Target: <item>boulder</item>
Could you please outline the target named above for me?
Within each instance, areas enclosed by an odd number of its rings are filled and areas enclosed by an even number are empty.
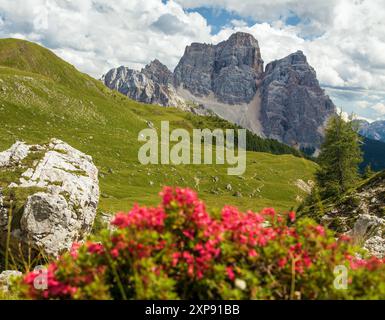
[[[18,179],[6,182],[9,184],[0,191],[0,245],[4,248],[7,235],[8,218],[11,212],[13,217],[11,225],[11,248],[15,248],[22,244],[24,250],[30,247],[34,253],[41,253],[47,256],[56,257],[64,251],[69,250],[73,242],[82,240],[90,233],[96,214],[99,198],[98,171],[91,157],[79,151],[60,140],[53,139],[46,145],[28,145],[18,142],[8,150],[0,153],[0,159],[4,159],[11,151],[20,150],[29,150],[23,153],[23,159],[19,160],[16,169],[15,157],[9,157],[8,161],[0,166],[0,171],[7,172],[20,172]]]
[[[21,277],[22,275],[23,274],[19,271],[13,270],[7,270],[0,273],[0,291],[7,292],[9,291],[9,288],[11,284],[11,280],[14,278]]]
[[[352,229],[347,234],[351,236],[356,244],[360,245],[374,255],[381,258],[385,256],[385,239],[381,238],[385,230],[385,220],[374,215],[368,214],[360,214],[356,220]]]

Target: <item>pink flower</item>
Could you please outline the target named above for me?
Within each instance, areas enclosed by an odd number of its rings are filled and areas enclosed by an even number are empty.
[[[288,216],[290,221],[293,222],[295,221],[296,217],[296,216],[295,212],[291,211],[292,212],[289,212]]]
[[[226,269],[227,275],[232,282],[235,278],[235,275],[232,267],[228,266]]]
[[[119,250],[116,248],[115,248],[111,250],[110,253],[113,258],[117,258],[119,255]]]
[[[71,247],[70,252],[70,254],[75,260],[78,256],[78,251],[81,246],[81,244],[77,242],[74,242]]]
[[[323,226],[319,225],[315,227],[316,232],[320,235],[323,236],[325,235],[325,230]]]
[[[249,257],[256,257],[257,255],[257,254],[256,250],[253,249],[249,250],[249,254],[248,252]]]
[[[287,262],[287,258],[281,258],[280,260],[279,258],[278,264],[279,268],[283,268],[286,264]]]

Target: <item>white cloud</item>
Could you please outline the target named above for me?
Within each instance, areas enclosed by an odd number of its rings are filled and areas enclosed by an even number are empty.
[[[176,0],[187,8],[208,7],[223,8],[236,13],[244,17],[253,17],[258,23],[251,27],[239,26],[222,30],[222,34],[230,34],[232,30],[242,29],[253,33],[260,42],[265,61],[268,62],[274,59],[282,57],[298,49],[302,50],[307,56],[309,61],[315,68],[321,83],[332,86],[358,87],[374,89],[382,89],[385,85],[385,5],[384,0],[316,0],[310,2],[306,0],[258,0],[258,3],[254,0],[217,0],[208,1],[202,0]],[[294,16],[299,17],[299,23],[295,26],[284,25],[287,18]]]
[[[40,43],[49,48],[62,57],[72,63],[82,71],[98,77],[109,69],[121,65],[126,65],[132,67],[140,67],[156,57],[170,67],[174,67],[187,45],[194,41],[209,41],[211,30],[206,21],[200,14],[194,12],[190,13],[185,12],[180,5],[171,1],[165,4],[158,0],[116,0],[112,1],[94,0],[71,1],[65,0],[0,0],[0,13],[1,21],[0,37],[13,37],[26,39]]]
[[[72,63],[82,71],[98,77],[114,66],[124,65],[139,69],[156,57],[171,69],[175,66],[184,52],[185,46],[193,42],[216,43],[226,39],[235,31],[244,31],[253,34],[259,42],[265,63],[281,58],[297,50],[302,50],[317,73],[319,81],[326,86],[347,88],[358,87],[377,91],[385,88],[385,7],[384,0],[315,0],[310,2],[306,0],[257,0],[177,0],[164,3],[160,0],[84,0],[80,1],[58,0],[0,0],[0,37],[16,37],[38,42],[51,49],[60,56]],[[371,106],[385,103],[385,94],[379,94],[377,99],[359,90],[360,97],[355,96],[351,109],[349,105],[351,100],[340,97],[344,94],[351,97],[349,90],[332,95],[337,104],[342,102],[349,112],[360,110],[365,117],[385,116]],[[202,6],[223,9],[237,13],[240,18],[231,20],[215,35],[211,35],[211,28],[204,17],[196,12],[183,10]],[[295,16],[299,18],[297,25],[287,25],[286,19]],[[251,26],[247,24],[248,18],[252,18],[258,22]],[[366,101],[366,106],[356,101]]]
[[[385,104],[381,103],[377,103],[371,107],[374,110],[378,112],[381,116],[384,115],[385,115]]]

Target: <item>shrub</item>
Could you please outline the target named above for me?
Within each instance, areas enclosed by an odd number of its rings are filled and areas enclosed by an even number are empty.
[[[73,249],[48,266],[48,289],[43,291],[35,289],[34,284],[39,276],[38,272],[31,272],[25,276],[21,285],[24,293],[28,298],[51,299],[329,299],[352,298],[385,298],[384,277],[384,261],[376,258],[357,258],[357,252],[348,237],[341,237],[337,242],[334,233],[308,219],[296,220],[294,211],[278,215],[271,207],[256,213],[251,211],[241,212],[235,207],[225,206],[217,219],[209,215],[203,202],[197,198],[196,193],[188,189],[165,187],[160,194],[162,201],[157,207],[149,208],[135,205],[129,213],[117,213],[112,223],[114,231],[104,230],[99,236],[83,244],[74,244]],[[335,276],[333,272],[337,265],[344,265],[348,271],[348,290],[339,290],[334,287]]]

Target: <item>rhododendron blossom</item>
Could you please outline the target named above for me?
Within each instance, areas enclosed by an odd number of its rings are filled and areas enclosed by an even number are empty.
[[[34,288],[34,282],[39,273],[30,271],[24,278],[28,296],[34,298],[84,298],[107,297],[128,298],[203,298],[289,298],[297,281],[301,286],[295,288],[305,298],[325,297],[328,293],[338,295],[333,289],[333,267],[338,264],[348,265],[351,272],[362,272],[368,269],[379,277],[383,277],[385,260],[373,257],[368,259],[354,257],[350,238],[342,235],[337,242],[333,233],[312,221],[297,219],[294,212],[279,214],[271,207],[257,212],[249,211],[243,212],[232,206],[225,206],[218,218],[213,218],[195,192],[189,189],[164,187],[161,193],[161,203],[156,207],[142,207],[136,204],[128,213],[118,212],[112,222],[116,229],[101,234],[99,238],[87,241],[83,244],[74,243],[69,253],[49,265],[47,271],[48,289],[40,292]],[[326,287],[315,294],[312,276]],[[246,283],[242,291],[235,283],[237,277]],[[350,277],[350,285],[355,285]]]

